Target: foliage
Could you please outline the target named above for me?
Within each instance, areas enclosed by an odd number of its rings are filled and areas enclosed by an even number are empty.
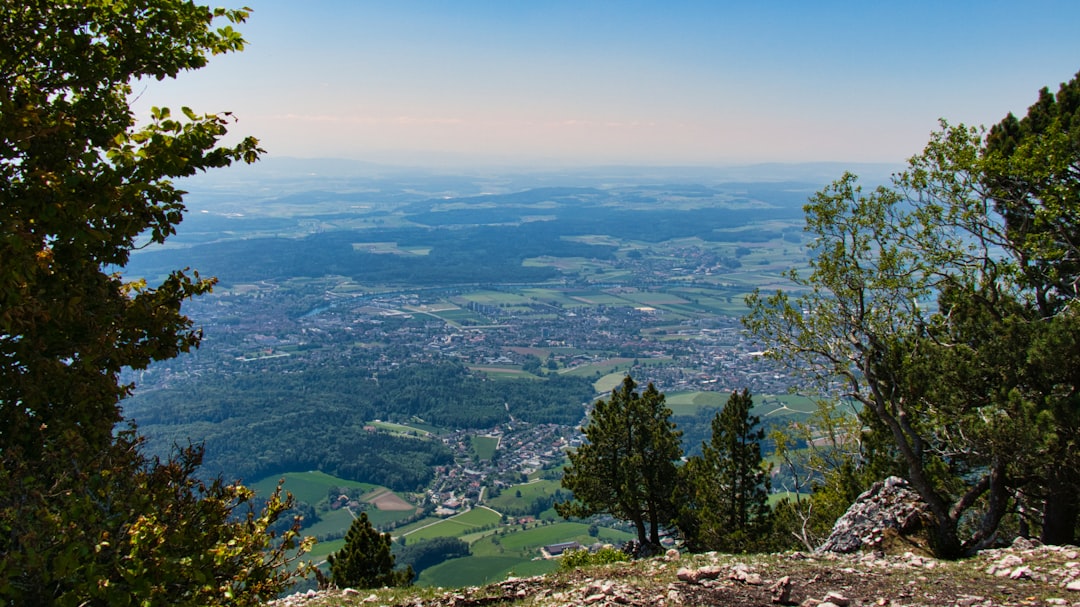
[[[180,72],[204,67],[210,55],[242,50],[245,42],[231,26],[246,19],[248,10],[213,9],[181,0],[105,0],[83,3],[31,0],[0,4],[0,270],[0,554],[0,600],[14,604],[108,605],[133,603],[182,605],[251,604],[273,597],[299,572],[283,568],[296,539],[294,527],[276,541],[269,529],[291,504],[276,494],[257,516],[253,510],[233,521],[252,494],[242,486],[193,480],[203,452],[190,448],[164,462],[144,458],[132,431],[115,431],[121,416],[119,402],[132,389],[118,380],[122,368],[140,369],[194,348],[202,335],[181,312],[181,302],[210,290],[213,281],[185,271],[171,271],[159,285],[126,281],[112,270],[126,266],[133,248],[166,241],[183,217],[183,193],[170,180],[258,157],[257,141],[249,137],[232,146],[218,146],[230,121],[229,114],[198,114],[185,107],[177,118],[166,108],[154,108],[149,122],[138,127],[129,106],[133,82],[176,77]]]
[[[410,566],[403,570],[394,570],[395,558],[392,552],[392,536],[388,534],[381,534],[371,525],[366,513],[362,513],[352,523],[345,537],[345,545],[341,550],[328,556],[327,561],[330,568],[330,579],[332,583],[342,588],[350,587],[360,589],[388,587],[409,586],[413,577],[413,571]]]
[[[664,404],[664,396],[651,384],[640,394],[634,391],[637,384],[627,375],[620,388],[613,391],[610,399],[597,401],[587,426],[583,429],[587,442],[569,454],[570,463],[564,470],[562,486],[574,493],[574,501],[555,503],[556,511],[563,517],[583,517],[604,513],[634,523],[640,545],[659,546],[659,529],[671,523],[675,515],[674,490],[677,476],[675,463],[682,455],[679,439],[680,435],[670,420],[671,410]]]
[[[4,453],[0,468],[0,526],[5,536],[5,558],[0,561],[0,594],[6,603],[29,605],[121,605],[133,600],[155,605],[257,605],[276,597],[305,569],[288,567],[310,544],[310,540],[299,542],[299,519],[279,535],[271,529],[293,505],[291,496],[284,498],[279,487],[258,510],[252,502],[253,492],[239,484],[205,483],[193,479],[203,453],[197,448],[184,449],[166,463],[147,459],[138,451],[142,440],[129,430],[121,432],[115,441],[97,453],[94,467],[84,464],[89,445],[78,435],[66,434],[64,447],[44,450],[41,461],[28,462]],[[42,470],[56,471],[49,477],[40,476]]]
[[[827,539],[835,522],[865,489],[877,479],[903,473],[893,459],[883,468],[884,458],[875,458],[873,464],[864,446],[864,423],[858,411],[849,410],[840,402],[820,399],[815,402],[815,410],[805,419],[790,422],[786,428],[773,430],[770,436],[775,447],[774,457],[779,460],[780,473],[773,476],[789,483],[778,487],[794,495],[777,502],[773,507],[773,525],[770,542],[776,550],[795,548],[813,550]]]
[[[940,556],[955,557],[991,544],[1010,509],[1041,510],[1046,524],[1055,505],[1063,505],[1048,539],[1071,538],[1077,522],[1077,484],[1055,471],[1074,461],[1078,415],[1075,328],[1075,285],[1077,183],[1076,164],[1080,154],[1075,125],[1077,79],[1063,87],[1056,101],[1044,93],[1023,122],[1008,118],[985,139],[981,130],[945,124],[893,184],[866,194],[849,174],[815,196],[806,207],[807,228],[814,236],[810,276],[790,275],[804,289],[795,297],[782,293],[752,296],[745,325],[768,344],[770,354],[862,405],[862,451],[871,467],[893,460],[902,462],[904,475],[925,500],[934,516],[933,547]]]
[[[610,564],[620,562],[626,562],[631,560],[630,555],[623,551],[612,547],[602,547],[594,553],[586,548],[567,551],[561,554],[559,566],[560,570],[573,570],[589,566]]]
[[[764,430],[759,427],[759,418],[750,414],[753,404],[751,395],[744,389],[741,393],[733,392],[721,411],[713,419],[711,440],[702,446],[702,454],[691,457],[680,470],[678,514],[676,523],[688,548],[696,552],[714,550],[732,553],[761,550],[768,547],[764,540],[769,536],[769,512],[768,499],[771,467],[764,464],[761,453],[761,442],[765,437]]]

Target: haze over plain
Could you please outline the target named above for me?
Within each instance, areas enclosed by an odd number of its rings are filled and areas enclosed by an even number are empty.
[[[213,58],[207,68],[169,82],[145,84],[135,108],[145,113],[151,105],[189,106],[201,112],[233,111],[239,119],[232,132],[258,136],[272,156],[354,159],[392,164],[465,167],[483,165],[561,167],[604,164],[703,165],[822,161],[899,163],[922,148],[940,118],[971,124],[993,124],[1010,111],[1022,115],[1041,86],[1055,87],[1075,74],[1080,56],[1080,2],[1050,0],[1030,2],[772,2],[768,3],[595,1],[493,2],[483,0],[382,2],[346,0],[248,0],[253,16],[239,28],[250,43],[244,53]]]

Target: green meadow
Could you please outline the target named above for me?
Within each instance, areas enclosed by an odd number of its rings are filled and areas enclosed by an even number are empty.
[[[475,435],[470,438],[471,447],[474,454],[481,460],[488,461],[493,458],[499,443],[499,438],[490,436],[479,435]]]
[[[284,490],[292,494],[297,500],[314,505],[327,497],[329,488],[333,486],[341,487],[358,488],[368,491],[376,489],[377,485],[341,479],[318,471],[308,472],[290,472],[279,475],[270,476],[249,485],[259,496],[269,496],[277,486],[279,479],[284,479]]]
[[[445,519],[439,519],[435,522],[426,524],[398,534],[406,539],[408,544],[438,537],[459,537],[475,531],[496,526],[501,522],[502,518],[499,513],[485,507],[478,507]]]
[[[515,485],[502,490],[497,497],[491,497],[486,500],[487,504],[495,510],[512,512],[516,508],[530,504],[539,497],[549,497],[562,487],[559,480],[539,480],[531,482]]]
[[[476,585],[503,579],[510,575],[521,576],[537,575],[556,570],[558,566],[558,559],[543,560],[540,550],[545,545],[571,541],[577,541],[583,545],[599,542],[618,544],[632,538],[630,533],[599,527],[597,538],[589,535],[589,525],[583,523],[561,522],[552,524],[544,524],[523,529],[518,526],[502,527],[495,533],[485,535],[471,544],[472,556],[447,561],[422,573],[418,581],[421,586],[449,586]]]

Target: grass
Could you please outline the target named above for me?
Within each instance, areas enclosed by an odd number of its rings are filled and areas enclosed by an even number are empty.
[[[498,535],[485,537],[474,544],[474,553],[481,556],[496,554],[504,554],[508,552],[530,557],[539,556],[539,549],[543,546],[562,542],[575,541],[586,544],[598,541],[611,543],[624,541],[632,538],[631,534],[601,527],[599,536],[595,538],[588,535],[589,524],[570,522],[558,523],[535,526],[524,530],[504,531]]]
[[[540,480],[511,486],[502,490],[498,496],[486,500],[487,504],[496,510],[503,511],[512,511],[519,510],[531,504],[535,499],[552,495],[561,487],[560,481],[554,480]]]
[[[557,563],[543,561],[535,563],[528,559],[510,556],[499,556],[477,557],[473,556],[450,560],[423,571],[419,577],[417,586],[450,587],[475,586],[504,579],[510,575],[537,575],[554,571],[557,567]]]
[[[372,421],[367,425],[395,434],[400,434],[410,436],[429,436],[433,433],[426,429],[410,425],[400,424],[390,422],[378,421]]]
[[[665,394],[665,402],[672,410],[675,415],[693,415],[703,408],[722,408],[730,395],[725,392],[698,392],[680,392]]]
[[[333,533],[344,533],[352,523],[353,519],[352,515],[346,509],[339,509],[320,514],[321,520],[317,523],[303,530],[303,535],[318,536]]]
[[[330,487],[335,486],[342,487],[359,488],[369,491],[378,488],[378,485],[346,480],[324,473],[316,471],[309,472],[290,472],[279,475],[271,475],[249,485],[259,496],[269,496],[276,487],[279,479],[285,479],[284,489],[294,496],[296,500],[314,505],[326,498]]]
[[[498,437],[478,435],[473,435],[470,440],[472,450],[479,460],[489,461],[494,457],[499,441]]]
[[[501,580],[511,575],[520,577],[546,574],[556,571],[559,561],[540,559],[540,548],[546,545],[566,541],[577,541],[584,544],[600,541],[610,543],[618,543],[630,538],[630,534],[601,527],[597,539],[588,535],[588,524],[563,522],[525,529],[500,528],[498,534],[488,533],[472,543],[473,556],[450,560],[424,571],[419,577],[418,585],[449,587],[473,586]]]
[[[446,519],[441,519],[436,522],[414,527],[410,530],[404,530],[399,534],[404,536],[409,544],[438,537],[459,537],[486,527],[497,525],[501,522],[501,515],[494,511],[483,507],[478,507]]]

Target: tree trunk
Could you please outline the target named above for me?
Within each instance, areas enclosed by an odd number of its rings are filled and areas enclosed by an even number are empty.
[[[1062,479],[1063,469],[1051,473],[1050,481],[1055,484],[1051,486],[1045,501],[1042,512],[1042,531],[1040,539],[1045,545],[1072,545],[1076,538],[1076,532],[1077,521],[1080,516],[1080,507],[1075,489]]]
[[[935,557],[950,560],[958,559],[964,556],[961,542],[959,536],[956,522],[947,517],[936,517],[935,524],[931,532],[931,548]]]
[[[644,518],[639,516],[634,521],[638,537],[639,546],[645,546],[648,542],[648,537]]]

